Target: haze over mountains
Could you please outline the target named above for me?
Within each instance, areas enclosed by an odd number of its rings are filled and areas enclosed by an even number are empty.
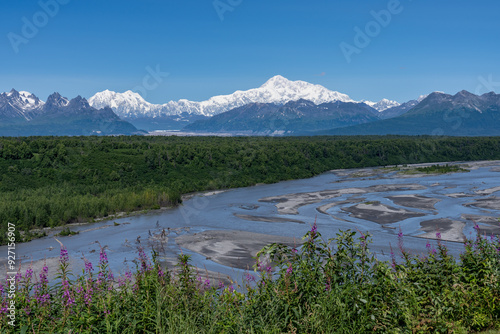
[[[153,130],[182,130],[196,132],[226,132],[234,134],[261,135],[311,135],[324,134],[347,135],[375,135],[396,134],[419,135],[500,135],[500,96],[492,92],[479,96],[463,91],[453,95],[435,92],[401,104],[385,99],[378,102],[352,100],[348,95],[302,81],[291,81],[281,76],[275,76],[258,88],[213,97],[200,103],[186,100],[173,101],[163,104],[152,104],[146,101],[138,94],[130,91],[118,93],[107,90],[96,94],[87,100],[79,96],[70,100],[55,92],[45,102],[29,92],[14,90],[0,94],[0,135],[14,136],[37,135],[93,135],[142,134],[138,129]]]

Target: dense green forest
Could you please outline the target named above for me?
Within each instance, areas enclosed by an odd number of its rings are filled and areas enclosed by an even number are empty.
[[[270,183],[284,180],[310,177],[332,169],[432,162],[500,159],[500,137],[449,138],[421,137],[296,137],[279,138],[259,137],[160,137],[125,136],[121,137],[48,137],[0,138],[0,242],[4,244],[7,222],[16,223],[17,230],[26,231],[32,229],[86,221],[118,212],[151,209],[178,204],[181,200],[181,194],[197,191],[249,186],[258,183]],[[26,240],[34,236],[27,233],[22,237]]]

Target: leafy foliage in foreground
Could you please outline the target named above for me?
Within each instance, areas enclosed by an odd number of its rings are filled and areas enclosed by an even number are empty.
[[[500,327],[500,238],[478,236],[466,242],[464,252],[458,260],[448,255],[446,247],[439,240],[435,249],[428,243],[428,254],[424,257],[413,256],[405,251],[401,232],[399,245],[402,257],[400,261],[380,262],[368,251],[369,236],[348,231],[338,233],[336,238],[325,243],[314,224],[300,249],[275,244],[265,247],[258,255],[267,255],[274,259],[276,268],[257,261],[256,268],[260,277],[247,273],[241,285],[235,283],[229,286],[196,278],[188,263],[189,255],[180,255],[176,274],[167,271],[159,265],[154,250],[152,263],[140,248],[137,272],[118,279],[108,270],[106,252],[101,250],[98,274],[87,260],[82,275],[74,279],[68,271],[68,253],[62,247],[57,281],[49,284],[45,267],[36,279],[31,268],[16,276],[16,327],[9,327],[6,286],[2,286],[2,307],[0,311],[0,330],[4,332],[17,332],[22,330],[30,332],[66,333],[71,331],[81,333],[356,333],[370,332],[391,333],[464,333]]]
[[[31,229],[51,227],[68,223],[86,221],[116,213],[159,208],[179,204],[182,194],[198,191],[239,187],[310,177],[332,169],[351,168],[430,162],[500,159],[500,137],[484,138],[387,137],[300,137],[278,138],[241,137],[229,138],[200,137],[31,137],[27,138],[0,138],[0,244],[5,243],[7,221],[16,225],[16,231],[25,233],[16,235],[16,240],[27,240],[37,236],[37,232],[28,233]]]

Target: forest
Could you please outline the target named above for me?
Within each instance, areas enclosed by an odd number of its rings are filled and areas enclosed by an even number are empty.
[[[287,137],[283,138],[261,137],[202,137],[118,136],[114,137],[38,137],[0,138],[0,243],[5,244],[7,222],[14,223],[21,232],[15,239],[26,241],[38,236],[33,230],[78,222],[86,222],[120,212],[155,209],[181,204],[181,194],[199,191],[249,186],[261,183],[272,183],[284,180],[307,178],[334,169],[352,168],[432,162],[485,160],[500,159],[500,137],[406,137],[402,136],[366,137]]]

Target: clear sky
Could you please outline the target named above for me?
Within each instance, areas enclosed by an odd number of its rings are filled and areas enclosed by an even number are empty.
[[[442,91],[453,94],[462,89],[482,93],[493,90],[500,94],[500,3],[496,0],[475,1],[373,0],[145,0],[18,0],[0,2],[0,92],[14,88],[33,92],[43,100],[55,90],[70,98],[80,95],[88,98],[97,92],[108,89],[120,92],[130,90],[141,91],[149,102],[160,103],[183,98],[200,101],[212,96],[258,87],[273,75],[280,74],[291,80],[304,80],[347,94],[354,99],[378,100],[388,98],[403,102],[434,91]]]

